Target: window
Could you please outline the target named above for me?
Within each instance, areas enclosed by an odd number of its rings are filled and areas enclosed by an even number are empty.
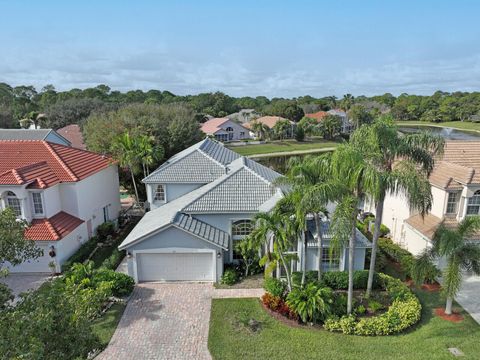
[[[239,220],[232,223],[232,235],[235,240],[235,238],[239,239],[243,238],[245,236],[250,234],[252,230],[252,221],[250,220]]]
[[[479,190],[475,192],[473,196],[468,199],[467,208],[467,215],[476,215],[480,214],[480,190]]]
[[[228,134],[216,134],[215,136],[216,140],[223,141],[228,141],[228,136],[229,138]]]
[[[233,132],[234,131],[232,127],[227,127],[226,130],[228,132]]]
[[[37,215],[43,215],[44,211],[43,210],[42,196],[41,193],[34,192],[36,193],[32,193],[32,197],[34,214]]]
[[[330,249],[328,248],[322,248],[322,264],[327,265],[330,269],[338,268],[340,260],[340,257],[337,251],[333,251],[332,255],[331,253],[330,255]]]
[[[243,137],[245,136],[245,132],[241,131],[243,132],[240,132],[240,136]]]
[[[164,186],[159,184],[160,185],[157,185],[154,195],[154,201],[165,201],[165,190]]]
[[[459,193],[457,192],[451,192],[449,193],[448,194],[447,204],[446,213],[449,214],[456,214],[457,212],[458,203],[459,197]]]
[[[104,222],[106,222],[110,220],[109,217],[108,205],[104,207],[103,208],[103,214]]]
[[[13,192],[9,191],[7,194],[6,202],[8,207],[10,207],[15,213],[17,217],[18,217],[22,216],[22,212],[21,208],[20,201]]]

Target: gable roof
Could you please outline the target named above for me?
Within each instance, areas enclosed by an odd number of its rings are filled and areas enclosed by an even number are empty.
[[[59,129],[57,129],[57,133],[69,141],[73,147],[84,150],[86,150],[86,146],[84,142],[83,135],[79,126],[79,125],[75,124],[71,124]]]
[[[305,114],[305,118],[306,117],[317,120],[318,121],[322,119],[328,115],[329,115],[329,113],[324,111],[318,111],[318,112],[307,114]]]
[[[177,227],[185,231],[203,239],[208,242],[218,245],[224,249],[228,251],[229,239],[230,237],[228,233],[221,230],[186,214],[178,213],[174,219],[173,224]]]
[[[45,141],[29,140],[19,140],[13,141],[5,140],[0,142],[0,185],[26,185],[36,188],[46,188],[62,182],[77,182],[93,174],[110,166],[114,162],[110,158],[94,153],[77,149],[71,147]]]
[[[444,152],[442,156],[437,159],[434,169],[430,175],[429,180],[432,185],[442,188],[456,188],[460,184],[480,184],[480,141],[474,140],[454,140],[445,142]]]
[[[84,221],[74,216],[62,211],[50,218],[46,219],[34,219],[25,232],[25,237],[30,240],[41,241],[56,241],[60,240],[77,228],[80,224],[84,223]]]
[[[230,120],[229,119],[225,117],[223,118],[213,118],[207,121],[201,125],[201,129],[204,133],[209,134],[213,134],[217,131],[221,129],[221,125]]]
[[[59,133],[52,129],[0,129],[0,140],[46,140],[49,135],[52,134],[57,137],[63,140],[66,144],[70,144],[71,142]]]
[[[173,156],[143,180],[144,183],[156,183],[167,182],[186,183],[206,183],[214,180],[226,173],[226,166],[236,159],[240,158],[240,155],[224,146],[216,141],[207,138],[202,141],[192,146]]]
[[[295,124],[292,121],[282,117],[276,116],[263,116],[244,124],[244,127],[251,129],[252,125],[252,123],[256,122],[258,123],[262,123],[271,129],[275,126],[276,123],[282,120],[287,121],[291,124]]]

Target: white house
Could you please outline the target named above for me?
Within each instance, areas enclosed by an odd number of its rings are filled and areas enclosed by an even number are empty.
[[[337,109],[333,109],[326,112],[328,113],[328,114],[340,117],[340,118],[342,122],[342,128],[341,132],[345,134],[349,134],[353,131],[355,127],[353,123],[350,121],[346,112],[342,110]]]
[[[385,200],[384,212],[382,222],[390,229],[393,240],[403,246],[414,254],[418,254],[431,245],[432,237],[435,231],[441,223],[454,227],[468,215],[480,215],[480,141],[447,141],[443,157],[437,160],[434,169],[429,178],[433,199],[433,205],[430,213],[423,217],[419,214],[410,210],[404,194],[394,195],[388,195]],[[374,212],[374,205],[367,203],[365,210]],[[480,234],[476,234],[472,240],[480,240]]]
[[[202,124],[201,129],[206,135],[214,137],[216,140],[224,142],[229,141],[236,141],[250,138],[249,130],[239,124],[228,118],[213,118]]]
[[[241,156],[217,142],[207,138],[172,157],[144,180],[151,209],[141,220],[118,248],[127,250],[128,272],[137,282],[148,281],[182,280],[187,281],[218,281],[223,273],[223,264],[235,262],[239,257],[235,250],[234,242],[249,234],[253,225],[251,219],[257,212],[269,212],[283,196],[283,190],[274,184],[280,174],[256,162]],[[359,260],[358,264],[363,269],[363,262]],[[300,264],[292,263],[293,267],[298,268]]]
[[[94,234],[97,226],[108,220],[116,220],[120,210],[118,167],[110,158],[90,152],[50,142],[38,140],[18,140],[16,141],[0,141],[0,210],[9,207],[13,209],[18,217],[28,221],[31,225],[26,231],[26,237],[35,241],[37,246],[43,250],[44,255],[38,259],[28,261],[15,267],[10,267],[10,272],[49,272],[49,262],[54,261],[58,272],[63,263],[86,241]]]

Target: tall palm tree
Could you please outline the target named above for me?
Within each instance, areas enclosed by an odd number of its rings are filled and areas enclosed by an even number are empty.
[[[164,155],[164,150],[162,146],[156,145],[152,136],[145,135],[141,135],[135,138],[134,137],[135,146],[138,150],[138,156],[141,161],[143,172],[144,177],[148,176],[150,171],[150,167],[157,161],[162,159]]]
[[[452,305],[454,297],[457,295],[461,285],[463,275],[463,271],[472,271],[475,275],[480,275],[480,245],[467,240],[480,231],[480,216],[468,216],[455,228],[451,228],[442,223],[435,232],[432,241],[432,247],[426,250],[417,259],[413,268],[413,274],[417,281],[423,282],[425,275],[423,271],[432,260],[436,260],[441,258],[445,258],[447,262],[447,266],[443,271],[443,290],[446,297],[446,304],[445,313],[449,316],[452,312]]]
[[[373,124],[362,126],[351,135],[351,144],[363,154],[363,156],[378,173],[378,188],[372,193],[376,208],[374,231],[372,242],[372,248],[366,297],[370,296],[372,290],[377,250],[385,198],[388,193],[395,194],[404,193],[411,210],[418,211],[422,216],[430,210],[433,202],[428,176],[433,169],[435,156],[443,151],[444,138],[425,132],[401,136],[391,118],[378,118]]]
[[[270,130],[267,125],[261,122],[257,121],[254,120],[251,124],[251,128],[252,130],[260,140],[265,140]]]
[[[355,102],[355,99],[353,95],[351,94],[345,94],[340,102],[340,108],[345,112],[349,110]]]

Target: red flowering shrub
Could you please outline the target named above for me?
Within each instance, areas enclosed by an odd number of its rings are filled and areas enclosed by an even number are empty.
[[[297,314],[288,306],[284,300],[277,296],[274,296],[269,293],[265,293],[262,297],[262,301],[265,306],[271,310],[277,312],[282,315],[290,319],[297,320],[298,318]]]

